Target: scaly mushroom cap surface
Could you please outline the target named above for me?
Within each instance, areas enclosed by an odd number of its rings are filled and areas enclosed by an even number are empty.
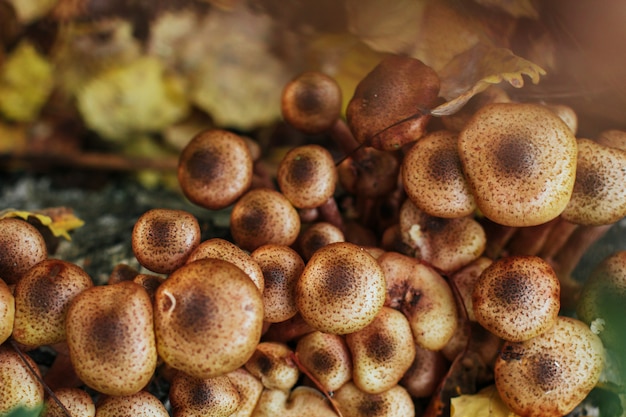
[[[81,388],[71,388],[65,387],[54,390],[54,395],[65,407],[69,411],[71,416],[94,417],[96,410],[94,402],[89,393]],[[46,400],[44,410],[40,417],[67,417],[67,415],[56,402],[50,396]]]
[[[626,151],[601,145],[594,141],[587,139],[578,139],[578,154],[576,178],[571,199],[562,214],[564,219],[573,223],[591,226],[597,226],[611,224],[626,216]]]
[[[169,415],[161,401],[153,395],[145,391],[141,391],[135,394],[127,396],[109,396],[100,401],[96,410],[97,417],[168,417]]]
[[[13,328],[15,316],[15,299],[8,285],[0,278],[0,344],[4,343],[11,335]]]
[[[397,384],[385,392],[378,394],[369,394],[362,391],[352,382],[348,382],[335,392],[335,398],[344,417],[394,417],[398,416],[409,417],[415,417],[415,407],[412,399],[406,389]]]
[[[352,379],[352,357],[343,336],[326,333],[318,331],[314,331],[300,338],[297,343],[296,352],[300,361],[309,372],[314,375],[324,388],[330,391],[335,391],[347,382]]]
[[[22,274],[35,264],[47,258],[48,255],[45,240],[39,231],[29,223],[23,220],[16,218],[6,218],[0,220],[0,277],[8,284],[13,284],[17,283]]]
[[[336,334],[347,334],[361,329],[372,322],[384,304],[385,298],[385,280],[382,270],[374,258],[359,246],[346,242],[336,242],[328,245],[316,251],[307,264],[296,286],[296,302],[300,312],[305,321],[318,330]]]
[[[576,138],[564,122],[552,112],[542,105],[513,103],[499,103],[485,106],[476,113],[459,135],[459,154],[465,174],[479,209],[489,219],[506,226],[531,226],[545,223],[561,214],[570,200],[573,190],[576,171],[577,147]]]
[[[44,389],[37,379],[25,365],[19,354],[7,344],[0,346],[0,415],[6,415],[10,411],[19,406],[29,408],[34,408],[43,404],[44,400]],[[41,375],[37,364],[28,356],[24,356],[29,364],[41,379]]]
[[[572,318],[560,316],[552,328],[539,336],[523,342],[506,342],[503,346],[500,354],[496,361],[494,371],[496,387],[502,399],[514,413],[530,417],[564,416],[576,407],[596,385],[604,364],[604,349],[600,340],[585,323]]]
[[[240,396],[235,386],[226,375],[203,379],[193,377],[182,372],[178,372],[172,381],[169,393],[169,397],[172,404],[174,416],[179,417],[212,416],[231,416],[237,409],[240,403]]]

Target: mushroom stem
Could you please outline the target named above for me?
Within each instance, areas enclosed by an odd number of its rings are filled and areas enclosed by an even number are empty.
[[[552,259],[558,251],[564,246],[572,234],[579,226],[566,220],[561,217],[559,217],[555,224],[554,224],[544,242],[542,247],[538,253],[539,256],[545,259]]]
[[[357,141],[346,122],[342,119],[338,118],[328,132],[339,148],[345,155],[336,163],[337,166],[347,158],[350,157],[357,161],[362,159],[366,156],[363,150],[365,149],[363,145]]]
[[[560,220],[560,217],[539,225],[518,228],[507,245],[507,250],[510,255],[537,255],[544,247],[546,241],[551,234],[552,230]]]

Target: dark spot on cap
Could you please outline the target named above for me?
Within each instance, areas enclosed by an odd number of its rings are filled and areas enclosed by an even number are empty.
[[[313,82],[304,82],[303,80],[304,85],[297,89],[295,96],[295,104],[299,112],[310,113],[314,114],[322,111],[324,107],[324,97]]]
[[[268,374],[273,368],[273,364],[271,358],[270,358],[265,354],[263,352],[259,352],[259,354],[256,358],[256,363],[260,372],[263,374]]]
[[[271,266],[273,267],[268,267],[263,270],[265,285],[264,285],[266,290],[272,288],[279,288],[283,286],[286,279],[283,269],[277,266]]]
[[[209,149],[203,149],[193,152],[192,154],[186,162],[186,168],[191,178],[198,181],[205,182],[209,182],[219,175],[222,170],[222,163],[216,152]]]
[[[502,140],[495,150],[496,161],[498,170],[507,176],[519,178],[527,178],[531,175],[535,157],[532,144],[522,138],[510,136],[502,139]]]
[[[123,346],[128,345],[127,335],[128,329],[121,319],[120,315],[115,311],[106,311],[98,314],[97,320],[90,320],[89,339],[92,343],[92,345],[96,351],[95,355],[105,360],[110,360],[115,362],[121,359],[121,357],[116,350],[114,346]]]
[[[218,308],[210,297],[195,292],[191,291],[183,297],[178,297],[178,303],[175,310],[177,324],[184,329],[191,331],[201,331],[209,326],[211,322],[215,320],[218,312]]]
[[[517,272],[507,272],[494,282],[494,294],[497,300],[500,300],[508,305],[513,304],[521,306],[530,302],[533,295],[532,286],[528,283],[529,278]]]
[[[324,350],[316,350],[312,355],[310,359],[311,363],[313,369],[322,374],[325,374],[331,371],[336,365],[336,361],[334,357],[328,352]]]
[[[309,156],[303,155],[297,155],[292,160],[290,165],[289,176],[289,181],[293,184],[297,186],[299,184],[305,184],[310,181],[315,171],[315,163]]]
[[[156,220],[149,223],[148,244],[152,247],[166,247],[171,243],[171,239],[176,236],[175,224],[174,222],[165,220]]]
[[[366,343],[367,355],[371,358],[380,363],[386,362],[393,358],[396,350],[393,340],[388,336],[381,333],[374,333],[367,339]]]
[[[530,362],[530,366],[533,366],[531,371],[538,386],[546,392],[558,388],[562,383],[561,378],[562,370],[558,360],[555,358],[545,354],[535,358]]]
[[[599,196],[600,192],[604,186],[604,178],[595,171],[588,169],[584,167],[579,167],[576,174],[575,188],[575,192],[579,192],[585,195],[593,198]]]
[[[329,268],[322,278],[322,283],[324,291],[331,297],[338,297],[342,298],[350,296],[355,291],[354,277],[350,270],[343,265],[334,265]]]
[[[520,360],[524,357],[524,353],[523,348],[520,343],[509,343],[504,345],[500,353],[500,358],[506,362],[514,360]]]
[[[430,167],[429,172],[430,176],[436,181],[441,182],[447,182],[459,177],[461,170],[461,162],[457,153],[452,149],[446,148],[442,148],[433,153],[430,157],[428,165]]]
[[[373,417],[378,416],[384,413],[387,409],[387,405],[382,398],[376,395],[362,401],[358,406],[359,415],[366,417]]]
[[[249,207],[243,214],[240,220],[240,228],[247,231],[248,233],[253,232],[260,230],[263,226],[266,220],[266,216],[265,211],[261,209],[256,207]]]
[[[427,215],[424,223],[422,228],[425,233],[436,234],[445,230],[447,225],[450,220],[448,219]]]
[[[190,390],[189,396],[191,405],[195,405],[199,406],[206,405],[212,403],[213,394],[210,388],[207,384],[193,384]]]

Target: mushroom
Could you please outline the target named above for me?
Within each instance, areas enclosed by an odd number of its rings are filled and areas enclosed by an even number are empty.
[[[154,395],[144,391],[140,391],[134,394],[125,396],[109,396],[98,402],[96,409],[96,417],[168,417],[169,415],[163,404]]]
[[[285,392],[289,392],[297,382],[300,375],[299,369],[293,363],[290,359],[293,352],[286,344],[275,342],[261,342],[257,346],[255,351],[248,361],[244,365],[245,369],[253,376],[260,380],[265,388],[275,390],[281,390]]]
[[[166,281],[159,286],[155,295],[154,310],[156,343],[159,354],[163,361],[173,368],[184,372],[196,378],[205,379],[225,374],[243,365],[251,356],[260,340],[263,322],[263,303],[261,293],[246,273],[231,263],[220,259],[201,259],[183,266],[170,275]]]
[[[331,243],[339,242],[343,242],[346,240],[344,234],[340,228],[328,222],[316,222],[303,229],[297,241],[300,253],[301,253],[303,258],[308,261],[316,250]]]
[[[152,304],[149,296],[143,287],[131,281],[124,281],[113,285],[95,286],[83,291],[74,297],[67,311],[66,320],[67,343],[71,361],[77,374],[86,385],[102,393],[112,395],[131,395],[137,393],[146,386],[152,377],[157,366]]]
[[[508,256],[495,261],[483,271],[474,286],[472,297],[473,310],[476,319],[483,327],[504,340],[518,342],[531,339],[546,331],[555,324],[560,308],[560,282],[551,266],[541,258],[534,256]]]
[[[399,385],[394,386],[388,390],[378,394],[369,394],[362,391],[352,382],[348,382],[336,391],[334,398],[338,404],[339,409],[344,417],[394,417],[398,416],[409,417],[415,417],[415,407],[412,399],[406,389]]]
[[[55,259],[47,259],[36,264],[27,271],[16,285],[14,294],[16,304],[13,337],[20,344],[31,347],[55,344],[66,340],[66,317],[69,306],[73,299],[82,292],[93,286],[92,278],[80,267],[67,261]]]
[[[346,335],[346,342],[352,355],[353,365],[353,382],[361,390],[367,393],[376,394],[386,391],[397,384],[412,364],[416,353],[415,345],[411,327],[408,320],[404,314],[389,307],[383,307],[372,323],[360,330]]]
[[[554,326],[540,335],[523,342],[506,342],[503,346],[494,368],[495,383],[501,398],[514,413],[529,417],[540,416],[545,417],[566,415],[582,401],[597,384],[604,364],[604,349],[600,340],[585,323],[569,317],[559,316]]]
[[[252,414],[264,389],[262,383],[248,372],[245,368],[241,367],[234,370],[226,374],[226,375],[237,391],[239,395],[239,405],[236,411],[229,416],[231,417],[250,417]]]
[[[374,258],[359,246],[346,242],[337,242],[321,247],[309,260],[296,286],[296,302],[299,312],[307,323],[318,330],[335,334],[346,334],[360,330],[372,322],[382,307],[385,300],[385,279],[382,270]]]
[[[267,244],[256,249],[250,255],[260,268],[262,272],[265,284],[263,293],[264,321],[270,323],[283,322],[297,315],[297,308],[295,300],[295,289],[296,283],[304,269],[305,264],[300,255],[293,249],[288,246],[282,245]]]
[[[573,133],[561,119],[543,105],[512,103],[497,103],[482,107],[459,134],[459,154],[464,171],[478,208],[487,218],[506,226],[532,226],[550,221],[563,212],[572,194],[576,172],[577,143]]]
[[[180,186],[184,194],[191,202],[205,208],[213,210],[225,208],[231,205],[251,187],[253,176],[253,160],[248,145],[241,137],[229,131],[218,129],[209,129],[201,132],[194,136],[180,154],[177,174]]]
[[[295,242],[300,231],[300,219],[296,210],[286,197],[274,190],[261,188],[249,191],[239,199],[232,209],[230,217],[230,230],[236,244],[244,250],[252,251],[265,244],[273,244],[290,245]]]
[[[187,260],[188,263],[201,259],[206,259],[210,258],[217,259],[221,259],[232,263],[246,273],[262,293],[265,285],[263,271],[256,261],[247,253],[236,245],[224,239],[218,238],[213,238],[202,242],[194,249]]]
[[[44,390],[43,385],[39,382],[41,379],[41,374],[37,365],[30,356],[20,354],[8,344],[0,345],[0,415],[7,415],[12,410],[20,406],[31,409],[37,408],[42,406],[44,402]]]
[[[417,59],[405,56],[392,55],[386,57],[368,74],[359,82],[346,110],[347,121],[358,142],[382,150],[397,150],[407,143],[414,141],[422,136],[430,119],[429,111],[437,102],[440,85],[439,79],[435,71]]]
[[[0,220],[0,277],[9,285],[14,284],[18,282],[22,274],[35,264],[47,258],[48,254],[45,240],[39,231],[29,223],[23,220],[16,218],[5,218]]]
[[[489,258],[485,256],[481,256],[464,267],[458,270],[449,278],[451,285],[455,286],[462,303],[468,320],[472,321],[476,321],[473,310],[472,295],[476,282],[484,270],[494,262]]]
[[[431,396],[435,391],[444,377],[448,369],[449,365],[441,351],[432,351],[416,345],[416,353],[413,362],[398,384],[405,388],[410,395],[415,398],[426,398]]]
[[[169,392],[169,398],[172,405],[173,417],[213,416],[218,417],[225,416],[231,416],[238,408],[241,400],[237,389],[228,377],[224,375],[203,379],[193,377],[182,372],[178,372],[174,377],[171,384]]]
[[[54,391],[54,395],[59,402],[65,407],[71,417],[94,417],[96,412],[96,408],[90,395],[85,390],[78,388],[60,388]],[[69,417],[66,413],[52,397],[48,397],[45,402],[44,409],[40,417]]]
[[[273,417],[277,416],[286,417],[337,417],[335,410],[329,406],[325,396],[317,390],[306,386],[297,386],[290,392],[285,392],[281,390],[264,389],[255,408],[253,413],[254,417]]]
[[[157,208],[149,210],[140,216],[133,227],[131,244],[133,252],[139,263],[152,272],[168,274],[183,265],[192,252],[200,242],[201,233],[198,221],[191,213],[181,210]]]
[[[327,392],[333,392],[352,379],[352,357],[343,336],[326,333],[318,331],[314,331],[300,338],[297,343],[295,351],[300,362],[315,379],[324,387]]]
[[[426,135],[413,144],[402,160],[401,172],[404,188],[409,198],[423,211],[432,216],[446,218],[453,218],[467,216],[473,213],[476,207],[473,196],[464,175],[458,153],[457,140],[458,134],[450,131],[440,130]]]
[[[12,334],[15,316],[15,300],[10,288],[1,278],[0,280],[0,345],[6,341]]]

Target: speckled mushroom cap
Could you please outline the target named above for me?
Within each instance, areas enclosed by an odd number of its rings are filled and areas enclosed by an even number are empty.
[[[202,132],[193,137],[180,154],[177,174],[179,183],[184,194],[193,203],[206,208],[214,210],[224,208],[235,202],[252,184],[253,170],[253,162],[250,150],[244,139],[231,132],[219,129],[210,129]]]
[[[428,134],[417,141],[406,154],[402,162],[401,171],[404,188],[409,198],[422,210],[430,215],[445,218],[461,217],[472,214],[475,209],[475,202],[464,175],[458,153],[457,141],[458,133],[442,130]]]
[[[331,153],[325,148],[315,144],[309,144],[295,147],[288,151],[279,164],[277,176],[277,181],[282,194],[297,208],[314,208],[320,206],[333,196],[338,177],[337,171]]]
[[[551,266],[538,256],[508,256],[496,260],[483,271],[473,287],[472,302],[474,315],[479,323],[491,332],[505,340],[512,341],[524,341],[543,333],[555,324],[560,308],[560,285],[559,280]]]
[[[8,284],[13,284],[17,283],[22,274],[38,262],[46,259],[48,255],[45,240],[39,231],[29,223],[21,219],[15,218],[5,218],[0,220],[0,277]]]
[[[179,371],[174,377],[171,384],[169,395],[174,415],[178,417],[211,416],[230,416],[236,411],[240,403],[240,396],[235,386],[226,375],[217,376],[212,378],[196,378]]]
[[[329,391],[335,391],[348,381],[352,379],[352,357],[343,336],[326,333],[318,331],[314,331],[305,335],[298,340],[296,347],[296,352],[300,361],[309,372]]]
[[[1,278],[0,281],[0,344],[4,343],[11,335],[13,328],[15,313],[15,300],[10,288]]]
[[[261,293],[246,273],[231,263],[220,259],[201,259],[185,265],[177,270],[156,290],[154,311],[156,340],[159,356],[170,366],[197,378],[209,378],[227,373],[243,365],[253,353],[260,339],[263,321],[263,303]]]
[[[66,332],[71,362],[79,378],[93,389],[108,395],[132,395],[144,388],[153,376],[157,362],[157,354],[155,343],[152,303],[146,289],[131,281],[123,281],[113,285],[94,286],[78,294],[71,303],[66,316]]]
[[[578,139],[578,154],[576,178],[572,196],[562,215],[564,219],[573,223],[592,226],[596,226],[614,223],[626,215],[626,151],[601,145],[594,141],[587,139]]]
[[[62,387],[54,391],[54,395],[65,407],[69,411],[71,416],[91,417],[95,417],[96,408],[90,394],[86,391],[80,388],[68,387]],[[67,417],[67,413],[49,396],[46,400],[44,409],[40,417]]]
[[[96,415],[99,417],[168,417],[169,415],[166,409],[159,399],[149,392],[141,391],[135,394],[127,396],[110,396],[103,399],[97,404]]]
[[[362,248],[354,244],[346,242],[336,242],[328,245],[316,251],[307,264],[296,286],[296,303],[301,315],[308,324],[318,330],[335,334],[345,334],[360,330],[372,322],[384,304],[385,298],[385,279],[382,270],[374,258]]]
[[[577,146],[573,133],[561,119],[542,105],[514,103],[498,103],[488,105],[480,109],[459,134],[459,154],[465,174],[479,209],[489,219],[506,226],[530,226],[544,223],[558,216],[565,208],[572,194],[576,170]]]
[[[29,408],[34,408],[43,404],[44,400],[44,389],[38,380],[26,366],[18,353],[7,344],[0,346],[0,415],[7,415],[8,412],[19,406]],[[25,359],[36,373],[39,378],[41,378],[41,373],[36,363],[29,356],[25,355]]]
[[[514,413],[530,417],[553,417],[566,415],[576,407],[596,385],[604,364],[604,349],[600,340],[583,322],[572,318],[560,316],[554,326],[541,335],[523,342],[505,342],[495,364],[494,374],[496,386],[501,398]]]
[[[340,410],[344,416],[361,416],[366,415],[372,417],[392,417],[396,416],[411,417],[415,417],[415,407],[412,399],[406,389],[399,385],[396,385],[384,392],[379,394],[369,394],[362,391],[352,382],[348,382],[335,392],[334,397],[338,404]]]

